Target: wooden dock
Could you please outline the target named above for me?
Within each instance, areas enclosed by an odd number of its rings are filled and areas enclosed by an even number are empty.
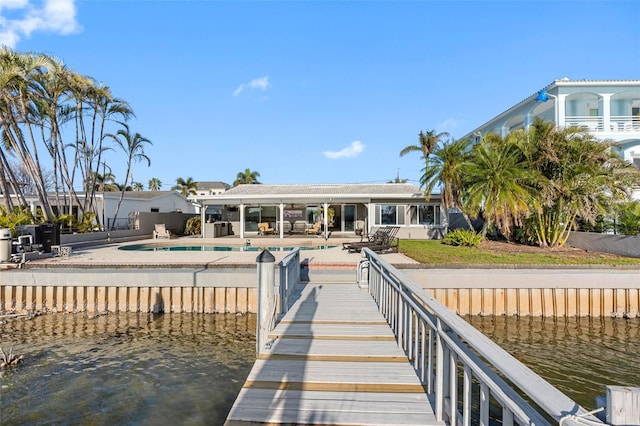
[[[435,425],[444,423],[436,421],[432,404],[408,359],[396,342],[392,332],[370,295],[355,284],[318,283],[305,285],[298,299],[270,336],[266,346],[261,352],[227,418],[226,425],[256,424],[402,425]]]

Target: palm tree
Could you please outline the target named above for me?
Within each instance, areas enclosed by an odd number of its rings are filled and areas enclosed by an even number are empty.
[[[421,178],[421,186],[425,187],[426,196],[428,201],[435,187],[442,186],[442,201],[445,208],[450,208],[459,207],[459,199],[462,186],[462,166],[464,162],[469,156],[469,146],[470,144],[468,139],[461,139],[461,140],[445,142],[433,149],[427,161],[427,165]]]
[[[394,180],[390,180],[386,183],[392,184],[396,183],[397,184],[403,184],[407,182],[409,180],[407,179],[401,179],[399,176],[399,171],[398,171],[395,179]]]
[[[118,186],[115,182],[115,176],[112,172],[108,172],[103,175],[97,172],[94,172],[92,181],[94,181],[95,191],[102,192],[113,192],[118,191]]]
[[[535,183],[541,208],[533,214],[525,229],[530,239],[545,247],[553,247],[562,246],[566,241],[578,218],[593,225],[597,217],[610,211],[616,204],[630,199],[632,188],[637,188],[640,184],[640,171],[613,153],[613,143],[596,139],[584,129],[576,127],[556,128],[550,123],[536,119],[528,133],[519,133],[519,145],[528,145],[528,149],[524,152],[530,170],[536,170],[540,177]]]
[[[152,191],[158,191],[160,190],[162,186],[162,182],[157,178],[151,178],[148,183],[148,189]]]
[[[112,149],[103,146],[105,138],[105,127],[108,122],[118,120],[127,121],[135,115],[132,109],[127,102],[112,95],[110,88],[90,79],[84,79],[85,85],[80,87],[82,90],[74,92],[75,100],[77,106],[76,115],[76,127],[82,128],[83,138],[89,141],[89,145],[82,157],[85,163],[86,172],[90,173],[94,166],[97,170],[104,162],[102,155],[105,151]],[[90,136],[86,135],[82,112],[84,103],[88,105],[91,119]],[[89,202],[89,207],[96,205],[93,192]]]
[[[116,134],[109,133],[104,136],[113,139],[118,146],[127,154],[127,164],[124,182],[123,181],[120,197],[116,209],[111,229],[114,229],[121,204],[131,173],[133,162],[146,161],[148,166],[150,166],[150,159],[144,152],[144,144],[152,144],[152,142],[138,133],[131,134],[129,126],[125,123],[121,121],[123,128],[118,130]]]
[[[234,187],[243,184],[259,184],[262,183],[258,181],[258,177],[260,177],[260,173],[256,171],[252,171],[248,168],[243,172],[238,172],[236,179],[233,184]]]
[[[510,238],[512,227],[522,225],[522,220],[535,210],[534,198],[529,183],[532,179],[526,163],[523,159],[522,152],[515,145],[496,140],[492,142],[485,140],[479,145],[475,146],[471,158],[462,165],[464,190],[461,197],[463,201],[464,210],[474,217],[478,217],[481,211],[485,221],[481,233],[485,237],[489,227],[495,225],[504,237]]]
[[[133,190],[136,191],[143,191],[144,189],[144,187],[142,183],[140,182],[134,182],[132,186]]]
[[[420,151],[425,159],[426,160],[430,154],[438,144],[446,137],[451,136],[446,132],[442,132],[437,135],[435,130],[429,130],[425,132],[420,131],[419,136],[419,145],[410,145],[402,149],[400,153],[401,157],[408,153],[416,151]]]
[[[171,189],[175,191],[179,191],[182,195],[186,197],[189,195],[196,195],[197,186],[197,182],[194,182],[192,177],[189,177],[185,180],[180,177],[176,179],[176,184]]]
[[[45,55],[27,54],[16,53],[5,47],[1,47],[0,52],[0,123],[2,129],[2,144],[0,148],[15,155],[28,173],[34,185],[45,220],[49,221],[53,220],[53,214],[45,186],[40,159],[37,148],[37,138],[49,129],[43,109],[42,91],[47,70],[55,68],[55,61],[50,57]],[[0,185],[6,186],[7,161],[5,153],[0,161],[2,169],[0,175]],[[19,198],[21,203],[26,204],[22,191],[17,185],[13,184],[12,189]]]
[[[463,187],[462,178],[462,166],[469,156],[469,147],[470,143],[468,139],[443,142],[434,148],[427,159],[427,164],[420,179],[421,187],[425,187],[426,199],[428,202],[435,187],[437,186],[441,187],[442,199],[442,204],[448,213],[451,208],[460,208],[460,193]],[[473,229],[471,222],[465,211],[461,210],[469,229]]]

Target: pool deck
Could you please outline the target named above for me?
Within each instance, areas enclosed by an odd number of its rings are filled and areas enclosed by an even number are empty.
[[[164,268],[172,267],[177,268],[202,267],[206,268],[227,267],[254,267],[260,251],[145,251],[119,250],[121,246],[143,244],[174,245],[178,246],[197,245],[215,245],[241,247],[245,246],[245,241],[238,238],[224,238],[206,239],[190,237],[183,237],[169,240],[159,240],[149,239],[125,242],[116,242],[104,245],[73,247],[71,255],[67,257],[47,257],[28,261],[23,267],[30,269],[45,268]],[[342,238],[326,240],[317,238],[289,238],[283,239],[254,237],[249,239],[252,247],[273,247],[282,246],[289,247],[323,245],[336,245],[327,249],[301,250],[301,257],[309,269],[355,269],[361,257],[360,253],[350,253],[342,249],[342,243],[351,240]],[[390,264],[416,264],[417,262],[399,253],[387,253],[382,255]],[[277,263],[289,253],[285,251],[272,251]],[[350,239],[355,242],[360,239]]]

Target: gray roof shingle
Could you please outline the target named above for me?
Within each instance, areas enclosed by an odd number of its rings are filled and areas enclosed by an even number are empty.
[[[272,196],[283,195],[351,195],[355,196],[370,195],[390,196],[397,195],[411,195],[422,194],[422,190],[414,185],[410,184],[298,184],[282,185],[260,184],[243,184],[235,187],[225,192],[225,196],[266,195]]]

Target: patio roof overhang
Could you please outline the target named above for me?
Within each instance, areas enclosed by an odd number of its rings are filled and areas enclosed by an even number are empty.
[[[220,194],[194,195],[190,196],[189,200],[202,206],[221,205],[262,205],[269,204],[273,205],[288,204],[336,204],[406,202],[419,202],[425,200],[425,194],[421,189],[411,184],[298,184],[282,185],[260,184],[258,185],[240,185]],[[440,199],[440,195],[433,195],[433,201],[437,203]]]
[[[218,205],[262,204],[320,204],[324,203],[337,204],[360,203],[368,203],[376,201],[382,202],[387,200],[400,201],[424,201],[425,197],[424,194],[382,194],[370,195],[364,194],[360,195],[346,194],[329,194],[318,195],[314,194],[306,195],[295,194],[287,195],[276,195],[270,196],[266,195],[227,196],[223,195],[213,196],[192,196],[188,199],[203,206]]]

